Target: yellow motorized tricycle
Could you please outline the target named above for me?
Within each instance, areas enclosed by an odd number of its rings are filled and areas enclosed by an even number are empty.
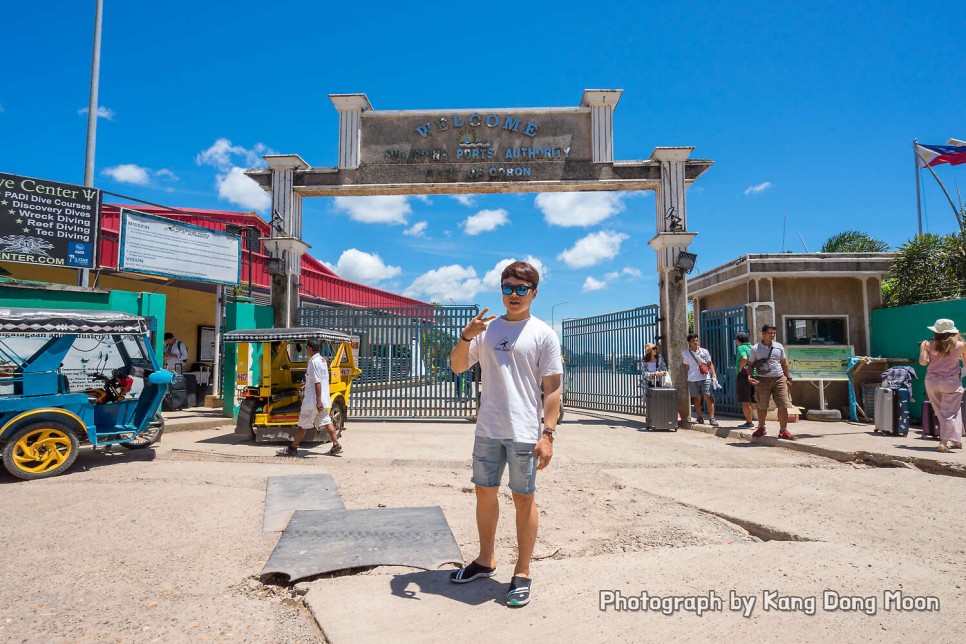
[[[356,365],[359,338],[337,331],[315,328],[301,328],[240,330],[224,333],[224,342],[237,344],[236,397],[240,405],[234,434],[251,438],[256,442],[286,442],[292,439],[298,420],[308,359],[305,342],[314,337],[322,342],[320,353],[328,364],[330,393],[332,404],[330,415],[339,435],[343,431],[348,410],[352,382],[361,372]],[[304,442],[329,441],[325,428],[307,430]]]

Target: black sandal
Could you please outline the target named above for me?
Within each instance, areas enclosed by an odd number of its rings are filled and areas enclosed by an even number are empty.
[[[470,582],[479,578],[491,577],[496,573],[496,568],[482,566],[474,561],[470,564],[450,574],[450,582],[462,584]]]
[[[507,607],[522,607],[529,603],[531,595],[532,580],[524,577],[512,576],[510,586],[507,596]]]

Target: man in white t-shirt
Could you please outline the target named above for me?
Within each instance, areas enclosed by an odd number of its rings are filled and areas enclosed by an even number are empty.
[[[689,395],[693,401],[697,424],[703,424],[702,409],[701,403],[703,399],[707,408],[710,426],[715,427],[719,426],[715,416],[713,389],[717,388],[717,373],[710,354],[706,349],[699,346],[699,335],[692,333],[687,336],[688,347],[682,352],[683,365],[687,372]]]
[[[188,357],[188,352],[184,343],[175,337],[173,333],[168,332],[164,334],[164,369],[181,374],[184,364]]]
[[[303,397],[297,428],[292,443],[287,447],[275,453],[279,456],[297,456],[298,445],[304,437],[309,427],[317,428],[321,425],[325,426],[332,444],[327,454],[334,456],[340,454],[342,450],[337,430],[332,421],[330,414],[332,404],[330,395],[328,366],[326,360],[320,355],[321,341],[313,337],[306,342],[309,359],[306,366]]]
[[[482,394],[477,419],[473,456],[473,473],[477,502],[476,516],[480,543],[479,556],[470,564],[451,574],[450,578],[453,583],[466,583],[478,578],[491,577],[496,573],[495,539],[499,513],[498,491],[504,470],[509,464],[509,483],[515,507],[518,544],[518,557],[507,595],[507,606],[520,607],[529,603],[531,593],[530,564],[538,529],[538,511],[534,500],[536,472],[545,468],[552,459],[554,435],[560,407],[562,364],[558,339],[551,327],[530,314],[530,307],[537,294],[539,275],[533,266],[524,262],[513,262],[501,274],[501,288],[506,314],[486,317],[488,309],[484,309],[467,324],[451,354],[451,368],[456,373],[462,373],[478,362],[482,372]]]

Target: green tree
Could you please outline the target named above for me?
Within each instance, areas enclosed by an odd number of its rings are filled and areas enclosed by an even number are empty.
[[[873,238],[867,234],[859,231],[850,230],[835,234],[828,238],[820,249],[821,253],[850,253],[873,252],[887,252],[891,249],[886,242]]]
[[[963,236],[958,234],[938,235],[926,233],[915,237],[899,249],[892,263],[890,279],[883,284],[883,296],[887,307],[966,297],[966,248]]]

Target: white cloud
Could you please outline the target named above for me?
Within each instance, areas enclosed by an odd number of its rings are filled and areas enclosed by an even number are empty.
[[[498,227],[509,222],[507,210],[502,209],[494,210],[482,210],[466,219],[463,224],[464,229],[467,235],[476,235],[482,232],[486,232],[494,230]]]
[[[108,108],[100,105],[97,109],[97,114],[95,115],[99,118],[103,118],[110,121],[114,121],[115,114],[112,110]],[[78,115],[87,115],[90,109],[86,107],[78,110]]]
[[[483,276],[482,283],[484,288],[495,291],[500,288],[502,271],[509,265],[514,262],[518,261],[516,258],[506,258],[496,263],[494,267]],[[540,278],[540,283],[543,284],[549,276],[549,271],[542,261],[531,255],[529,255],[519,261],[524,261],[532,265],[537,271]]]
[[[336,265],[325,264],[343,278],[350,280],[367,284],[372,284],[395,277],[401,273],[401,267],[386,265],[378,254],[371,254],[351,248],[344,251]]]
[[[465,302],[475,297],[482,290],[482,284],[473,267],[463,267],[459,265],[450,265],[431,270],[416,278],[403,294],[408,297],[421,298],[442,303],[449,303],[451,299]]]
[[[585,280],[582,288],[582,292],[591,292],[601,290],[607,288],[607,283],[603,281],[598,280],[590,276],[588,276]]]
[[[274,154],[273,150],[261,143],[256,143],[252,149],[232,145],[231,141],[226,138],[219,138],[207,149],[198,154],[195,160],[197,165],[207,165],[217,169],[216,182],[219,197],[244,208],[259,211],[267,210],[271,203],[271,197],[256,183],[243,174],[245,168],[264,167],[266,164],[262,158],[263,154]],[[244,167],[234,164],[237,158]]]
[[[543,213],[545,220],[548,224],[567,227],[590,226],[600,223],[615,214],[623,211],[626,194],[622,192],[565,192],[561,193],[540,193],[535,199],[535,204]]]
[[[161,169],[154,172],[154,176],[161,178],[171,181],[176,182],[180,180],[178,176],[171,171],[167,169]]]
[[[760,184],[754,185],[749,187],[744,190],[744,195],[751,195],[758,194],[775,186],[770,182],[767,181]]]
[[[121,164],[116,166],[106,168],[102,170],[102,175],[109,177],[120,183],[125,183],[137,185],[150,185],[150,178],[148,169],[142,167],[135,164]]]
[[[176,182],[180,180],[174,173],[167,169],[161,169],[156,171],[134,164],[118,164],[120,165],[104,168],[101,174],[121,183],[146,186],[152,184],[152,176],[169,182]]]
[[[334,202],[334,208],[338,211],[347,213],[351,219],[363,223],[378,223],[403,225],[407,223],[407,216],[413,212],[406,196],[367,196],[365,197],[335,197]]]
[[[417,237],[425,237],[425,231],[428,226],[428,222],[426,221],[415,222],[411,227],[404,230],[404,234],[407,235]]]
[[[476,195],[466,194],[459,194],[457,195],[451,195],[452,198],[462,205],[468,207],[472,207],[475,203]]]
[[[625,267],[622,271],[623,274],[627,275],[631,278],[639,278],[642,276],[642,272],[639,269],[631,267]]]
[[[613,272],[609,272],[604,275],[604,280],[608,282],[616,281],[615,280],[619,278],[619,273],[615,271]]]
[[[603,260],[616,257],[619,253],[621,244],[624,240],[628,239],[628,235],[611,231],[602,231],[597,233],[593,233],[577,241],[573,247],[559,254],[557,258],[563,261],[571,268],[579,268],[593,265]]]
[[[214,167],[223,173],[227,173],[234,168],[236,158],[241,161],[241,165],[249,168],[262,167],[266,165],[261,156],[275,152],[262,143],[256,143],[252,149],[247,149],[242,146],[235,146],[226,138],[219,138],[207,149],[198,154],[195,161],[197,165],[206,165]]]
[[[220,174],[215,178],[219,197],[243,208],[258,211],[265,211],[271,204],[271,197],[256,183],[245,175],[243,168],[234,167],[224,174]]]

